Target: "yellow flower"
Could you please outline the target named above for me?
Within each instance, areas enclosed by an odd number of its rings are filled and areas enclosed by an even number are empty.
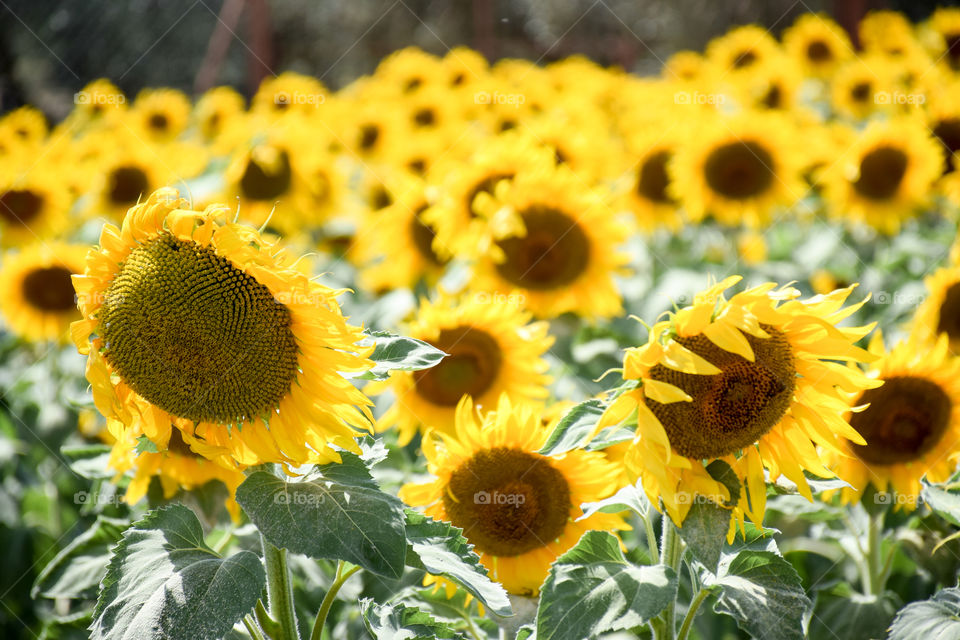
[[[121,228],[105,224],[98,250],[88,253],[85,274],[73,277],[83,318],[70,327],[79,350],[88,356],[87,374],[97,407],[105,416],[136,427],[156,444],[167,443],[173,427],[245,465],[272,462],[296,464],[340,460],[331,445],[358,452],[353,436],[372,422],[367,398],[339,373],[365,371],[371,364],[357,343],[362,339],[360,330],[345,323],[334,291],[309,279],[287,252],[249,228],[223,221],[233,213],[223,206],[210,206],[205,212],[190,211],[174,189],[160,189],[128,213]]]
[[[408,335],[429,343],[448,354],[438,365],[420,372],[394,372],[389,382],[381,385],[380,390],[391,389],[397,398],[378,422],[378,430],[384,430],[395,425],[399,428],[399,444],[407,444],[421,426],[449,434],[453,432],[455,408],[463,396],[470,395],[482,409],[492,408],[499,397],[505,395],[515,402],[537,402],[546,399],[550,377],[545,374],[549,364],[542,358],[553,342],[545,322],[530,323],[531,318],[515,300],[479,293],[460,300],[442,299],[435,304],[423,299],[414,322],[405,330]]]
[[[933,139],[923,124],[905,117],[870,124],[855,141],[823,174],[824,195],[834,216],[869,224],[884,233],[896,233],[901,223],[910,217],[928,200],[932,185],[941,174],[943,166],[943,153],[938,142]]]
[[[768,256],[768,250],[767,243],[763,235],[755,232],[748,232],[741,233],[737,240],[738,253],[742,262],[748,266],[754,266],[762,263],[766,261]]]
[[[5,258],[0,269],[0,310],[14,334],[30,341],[68,341],[70,323],[80,318],[70,275],[84,271],[84,258],[87,250],[85,246],[54,244],[31,246],[14,255],[10,254]]]
[[[779,45],[767,30],[757,25],[745,25],[734,29],[708,43],[706,54],[708,61],[716,70],[720,77],[729,76],[728,79],[735,81],[741,76],[755,70],[761,65],[780,54]]]
[[[165,142],[175,139],[185,130],[189,118],[191,107],[189,100],[182,92],[172,89],[143,90],[138,96],[128,113],[135,130],[141,135],[154,142]]]
[[[789,206],[805,194],[800,172],[804,164],[804,153],[797,150],[798,140],[791,122],[780,114],[749,112],[729,118],[707,118],[678,150],[669,166],[671,175],[670,193],[679,200],[692,220],[700,221],[710,214],[725,225],[763,226],[770,220],[776,206]]]
[[[954,471],[960,451],[960,359],[950,354],[947,337],[943,336],[935,344],[923,343],[912,337],[885,354],[881,338],[878,333],[871,342],[871,350],[883,357],[870,368],[869,376],[883,381],[882,386],[850,395],[846,420],[866,440],[866,445],[849,443],[839,451],[830,451],[825,458],[829,466],[851,485],[840,490],[843,503],[857,502],[868,483],[879,491],[897,494],[894,503],[897,508],[915,509],[919,500],[922,476],[932,482],[945,482]]]
[[[960,71],[960,9],[944,7],[936,8],[926,25],[934,36],[931,52],[932,58],[940,63],[941,59],[953,72]]]
[[[907,57],[922,50],[913,35],[913,28],[907,17],[898,12],[883,10],[869,12],[859,23],[858,29],[861,47],[869,54],[876,53],[895,59]]]
[[[634,214],[640,227],[646,231],[661,227],[678,230],[683,222],[679,212],[679,203],[671,193],[668,167],[677,150],[685,140],[685,131],[664,121],[661,126],[637,127],[626,133],[627,158],[633,164],[629,176],[628,188],[623,199],[625,204]]]
[[[950,264],[937,270],[924,280],[928,294],[917,310],[912,323],[912,333],[915,333],[927,342],[933,342],[945,334],[949,341],[953,354],[960,354],[960,267],[957,262],[960,255],[960,243],[952,249]]]
[[[243,97],[231,87],[217,87],[208,91],[198,100],[193,113],[197,134],[202,142],[211,146],[214,153],[227,153],[247,137],[243,130],[245,121],[245,109]]]
[[[320,81],[315,78],[288,71],[277,76],[267,77],[262,81],[251,102],[251,112],[267,116],[271,122],[280,116],[291,115],[311,117],[317,115],[327,102],[330,92]]]
[[[589,189],[570,171],[561,167],[551,171],[536,171],[519,175],[496,192],[497,214],[490,222],[492,236],[497,239],[477,265],[472,286],[475,290],[519,295],[527,308],[539,317],[553,317],[569,311],[589,317],[611,317],[621,312],[621,301],[613,276],[622,272],[629,258],[615,249],[626,239],[626,228],[615,218],[614,213],[600,194]]]
[[[18,175],[16,170],[5,169],[0,174],[0,244],[7,246],[20,246],[45,240],[61,232],[65,225],[70,205],[69,194],[64,187],[47,168],[37,166],[28,173]]]
[[[9,112],[0,119],[0,140],[9,140],[22,149],[36,149],[43,143],[47,135],[47,124],[44,115],[39,110],[29,106],[24,106]]]
[[[528,405],[515,405],[502,396],[495,409],[478,416],[469,398],[464,398],[456,408],[456,435],[429,433],[424,440],[423,449],[433,481],[421,484],[406,484],[399,494],[409,505],[426,507],[426,514],[436,519],[448,520],[461,529],[494,579],[512,594],[536,596],[552,562],[574,545],[587,530],[621,530],[630,528],[619,515],[598,513],[580,521],[582,503],[600,500],[618,490],[618,469],[599,452],[576,450],[555,457],[538,454],[551,430],[542,425],[538,411]],[[428,576],[426,585],[438,580]]]
[[[788,55],[801,64],[807,75],[826,78],[833,74],[839,65],[854,55],[853,47],[845,31],[827,15],[818,13],[804,13],[799,16],[792,26],[785,30],[783,36],[783,46]]]
[[[665,80],[688,81],[695,81],[699,79],[704,70],[705,62],[704,58],[698,52],[692,51],[678,51],[669,57],[664,65],[661,75]]]
[[[733,509],[729,538],[746,516],[759,527],[762,523],[766,502],[765,467],[773,480],[782,475],[795,482],[803,496],[813,499],[804,470],[825,478],[834,475],[821,461],[815,445],[836,451],[846,439],[862,444],[864,440],[840,417],[846,396],[876,385],[858,370],[835,361],[869,361],[870,353],[852,345],[873,327],[836,327],[864,303],[842,307],[853,287],[801,301],[797,290],[768,283],[725,298],[724,292],[741,279],[733,275],[696,296],[694,305],[679,310],[653,326],[646,345],[626,350],[623,378],[639,382],[637,388],[624,392],[606,410],[596,430],[622,422],[635,412],[638,425],[634,442],[625,459],[629,470],[640,480],[653,505],[662,504],[674,522],[681,526],[696,494]],[[705,462],[723,460],[736,472],[741,484],[740,496],[731,496],[727,487],[707,473]]]
[[[892,97],[897,87],[889,62],[875,57],[868,57],[848,62],[840,67],[831,80],[831,103],[834,111],[843,116],[854,119],[864,119],[876,112],[883,112],[892,110]]]

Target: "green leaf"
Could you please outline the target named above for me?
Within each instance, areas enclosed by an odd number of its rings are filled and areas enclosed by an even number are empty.
[[[369,330],[364,333],[375,339],[375,347],[370,359],[376,363],[372,369],[357,377],[361,379],[383,380],[387,379],[392,371],[412,371],[426,369],[434,366],[442,360],[447,354],[426,342],[412,338],[393,334],[386,331],[378,331]]]
[[[685,492],[677,497],[684,497],[692,503],[687,515],[678,531],[693,556],[710,571],[715,573],[721,557],[732,514],[730,509],[719,505],[716,501],[722,500],[721,496],[708,497]],[[720,460],[716,460],[706,467],[708,472],[716,480],[722,483],[729,490],[731,498],[727,505],[731,507],[738,503],[740,492],[740,482],[732,468],[726,463]]]
[[[882,596],[868,595],[853,592],[849,585],[841,583],[838,587],[828,591],[818,592],[808,635],[809,640],[834,640],[839,637],[848,640],[870,640],[886,637],[886,631],[897,610],[896,601],[900,599],[895,594],[888,592]]]
[[[431,640],[435,638],[458,640],[466,640],[464,635],[455,631],[448,625],[437,621],[433,617],[417,608],[398,603],[392,604],[378,605],[371,599],[361,599],[360,604],[360,611],[367,629],[371,636],[377,640]]]
[[[554,455],[564,453],[579,447],[588,436],[592,433],[604,411],[604,402],[597,399],[590,399],[576,405],[562,417],[539,452],[542,455]]]
[[[606,513],[619,513],[625,511],[632,511],[645,519],[650,509],[650,504],[645,494],[638,484],[625,486],[612,495],[600,501],[580,504],[583,514],[577,521],[585,519],[599,512]]]
[[[101,580],[106,572],[111,555],[111,549],[121,538],[122,532],[130,524],[126,521],[100,516],[93,525],[62,549],[38,576],[31,591],[31,597],[35,599],[39,596],[50,598],[81,598],[92,599],[96,598]]]
[[[363,462],[353,454],[341,452],[344,463],[318,466],[318,472],[297,481],[288,482],[265,472],[254,472],[237,488],[236,499],[267,540],[276,546],[316,558],[341,559],[359,565],[376,574],[398,579],[403,572],[407,547],[403,505],[397,498],[380,491]]]
[[[134,451],[137,455],[144,453],[158,453],[159,450],[156,444],[145,435],[142,435],[137,438],[137,442]]]
[[[936,514],[955,526],[960,526],[960,494],[948,491],[940,486],[928,484],[924,478],[922,485],[921,497]]]
[[[491,581],[473,548],[462,535],[462,530],[446,522],[439,522],[414,511],[406,509],[406,536],[410,549],[407,555],[407,564],[415,568],[422,569],[434,575],[441,575],[455,582],[471,593],[487,607],[499,615],[507,616],[511,614],[510,602],[503,587]]]
[[[529,625],[523,625],[518,631],[515,640],[528,640],[534,636],[535,629]]]
[[[643,624],[660,613],[670,603],[674,601],[677,591],[677,577],[671,568],[661,565],[640,568],[628,562],[621,551],[617,538],[606,532],[592,531],[586,533],[575,546],[555,561],[542,588],[536,623],[537,640],[582,639],[606,632],[632,628]]]
[[[250,551],[243,551],[224,559],[204,544],[200,522],[192,511],[179,505],[153,510],[125,531],[111,558],[94,614],[90,638],[96,640],[189,638],[193,640],[217,640],[225,636],[242,617],[253,609],[265,584],[265,574],[260,558]]]
[[[704,585],[720,591],[714,611],[732,616],[740,628],[760,640],[802,640],[804,636],[802,621],[805,612],[810,609],[811,603],[802,589],[800,578],[791,564],[781,556],[771,551],[757,551],[748,549],[736,554],[724,554],[716,576],[703,573]]]
[[[928,600],[910,603],[898,612],[889,631],[889,640],[913,640],[917,638],[928,638],[932,640],[960,640],[960,589],[952,587],[938,592]]]
[[[111,447],[104,444],[95,444],[97,445],[67,446],[61,448],[61,452],[68,461],[69,466],[76,474],[89,479],[105,479],[114,477],[117,472],[108,467]]]

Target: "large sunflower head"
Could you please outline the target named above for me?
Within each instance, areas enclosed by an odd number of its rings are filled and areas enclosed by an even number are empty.
[[[545,456],[538,454],[551,430],[542,425],[538,409],[512,403],[504,396],[493,409],[478,416],[470,399],[465,397],[456,407],[456,429],[454,434],[427,434],[422,447],[433,479],[424,484],[406,484],[399,494],[409,505],[426,507],[427,515],[450,522],[461,529],[492,575],[511,594],[536,596],[552,562],[575,544],[587,530],[616,530],[629,528],[619,515],[598,513],[582,520],[581,504],[611,495],[618,487],[618,469],[599,452],[575,450],[559,456]]]
[[[776,206],[788,206],[805,194],[800,173],[805,154],[797,152],[797,136],[790,121],[778,114],[754,112],[730,118],[710,118],[705,120],[696,135],[691,135],[675,154],[669,166],[671,179],[669,193],[679,201],[692,219],[701,220],[709,214],[726,225],[762,226],[768,221]]]
[[[852,45],[845,31],[826,14],[805,13],[800,15],[794,23],[783,33],[783,45],[788,55],[801,64],[807,75],[818,77],[828,77],[835,71],[838,65],[853,56],[854,52]]]
[[[491,408],[502,394],[517,402],[540,402],[546,398],[550,377],[545,374],[549,365],[543,357],[553,342],[545,322],[532,322],[529,313],[523,311],[519,301],[508,297],[479,293],[459,300],[442,299],[434,303],[423,300],[415,318],[406,331],[409,335],[429,343],[448,354],[438,365],[420,372],[396,372],[384,387],[392,390],[397,398],[378,423],[380,430],[395,425],[399,428],[401,444],[408,443],[418,428],[429,428],[449,434],[453,432],[455,409],[463,396],[470,395],[481,408]]]
[[[823,174],[825,198],[832,204],[832,211],[856,222],[864,222],[885,233],[896,233],[902,221],[912,216],[928,198],[933,184],[941,174],[944,160],[940,143],[934,140],[922,124],[912,119],[901,118],[871,123],[833,165]]]
[[[681,525],[696,494],[733,508],[734,518],[742,523],[745,514],[759,527],[765,511],[764,467],[774,480],[782,474],[794,482],[808,499],[813,499],[803,471],[827,478],[834,474],[822,464],[815,445],[837,449],[848,439],[863,445],[863,441],[841,416],[847,393],[860,392],[874,384],[859,370],[842,366],[837,361],[872,360],[869,353],[853,345],[873,327],[836,327],[864,303],[842,307],[853,287],[801,301],[797,290],[768,283],[726,298],[723,292],[741,279],[734,275],[696,296],[694,305],[676,311],[652,327],[647,344],[626,351],[623,378],[637,381],[636,388],[620,395],[607,409],[597,429],[620,422],[636,411],[638,426],[634,443],[626,459],[628,467],[641,481],[654,506],[662,503],[676,524]],[[709,473],[704,463],[722,459],[735,471],[741,482],[741,496],[731,496],[728,488]]]
[[[252,229],[224,221],[232,213],[223,206],[210,206],[203,212],[191,211],[174,189],[160,189],[128,213],[121,228],[105,224],[98,249],[88,254],[85,273],[73,278],[83,318],[70,327],[79,350],[89,356],[87,370],[98,409],[109,418],[140,425],[143,434],[155,442],[168,441],[171,427],[194,434],[198,439],[225,448],[240,464],[320,462],[339,459],[331,444],[356,452],[355,430],[369,425],[368,399],[338,372],[362,371],[371,364],[359,346],[361,330],[346,323],[336,300],[338,292],[310,280],[287,252]]]
[[[489,221],[494,241],[487,254],[478,263],[473,282],[474,289],[509,295],[513,291],[536,316],[553,317],[570,311],[591,317],[609,317],[621,312],[621,301],[613,276],[623,270],[628,258],[614,249],[624,241],[627,232],[603,197],[585,186],[572,172],[562,168],[521,174],[495,193],[497,201],[497,215]]]
[[[847,420],[865,440],[866,444],[847,443],[840,451],[828,451],[827,463],[851,485],[840,490],[842,500],[848,503],[858,500],[869,483],[878,491],[893,493],[895,507],[913,510],[917,506],[924,474],[930,482],[943,482],[951,476],[960,452],[960,359],[950,353],[948,337],[944,335],[934,343],[918,340],[915,334],[886,353],[879,333],[871,343],[871,350],[883,357],[871,367],[868,375],[883,381],[883,385],[850,396]]]
[[[0,267],[0,310],[14,334],[31,341],[57,341],[66,342],[69,338],[68,330],[71,323],[80,318],[71,277],[84,270],[87,247],[71,245],[54,244],[31,246],[14,255],[8,255]]]

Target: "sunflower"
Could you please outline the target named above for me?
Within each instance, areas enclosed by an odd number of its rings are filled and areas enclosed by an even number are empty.
[[[801,301],[797,290],[768,283],[725,298],[724,292],[741,279],[734,275],[696,295],[694,305],[679,310],[651,328],[647,344],[626,350],[622,377],[637,381],[637,387],[620,395],[605,411],[596,431],[636,415],[636,438],[625,460],[629,470],[639,478],[653,505],[662,504],[677,526],[681,526],[696,494],[734,510],[728,537],[734,536],[736,522],[743,526],[744,515],[761,527],[765,508],[764,467],[774,480],[782,474],[795,483],[803,496],[813,499],[804,471],[823,477],[834,476],[820,461],[815,444],[836,450],[847,439],[863,445],[863,439],[840,416],[846,395],[877,385],[858,370],[834,362],[872,360],[870,354],[852,344],[870,332],[872,326],[838,328],[836,324],[856,311],[863,303],[842,307],[853,287]],[[704,463],[716,460],[726,461],[740,479],[741,495],[730,495],[728,488],[709,473]]]
[[[954,246],[950,264],[935,271],[924,280],[928,294],[917,310],[912,324],[913,332],[928,342],[936,341],[942,335],[947,335],[952,353],[960,355],[960,266],[957,266],[958,246]]]
[[[108,466],[119,473],[115,482],[128,473],[132,475],[124,497],[125,501],[132,506],[144,498],[154,477],[159,480],[164,500],[172,499],[180,490],[193,491],[213,481],[221,481],[229,493],[224,505],[236,523],[241,520],[241,510],[235,499],[236,488],[245,480],[244,466],[226,467],[205,458],[194,451],[178,429],[171,429],[169,440],[161,445],[153,444],[154,451],[137,451],[139,431],[116,420],[108,420],[108,431],[114,440],[109,459]]]
[[[536,596],[554,560],[575,545],[583,533],[590,530],[616,531],[630,528],[619,515],[598,513],[582,520],[581,504],[610,496],[618,487],[618,469],[599,452],[576,450],[555,457],[538,454],[551,430],[543,426],[537,409],[527,405],[515,405],[502,395],[495,409],[478,415],[468,396],[456,406],[456,427],[453,435],[431,432],[424,438],[423,449],[433,480],[422,484],[408,484],[401,488],[400,497],[410,505],[426,507],[426,515],[459,526],[493,578],[512,594]],[[431,584],[439,579],[428,576],[424,584]]]
[[[958,100],[956,90],[957,86],[954,82],[951,86],[954,90],[932,99],[926,107],[927,126],[943,147],[944,155],[944,164],[942,174],[946,175],[955,171],[954,154],[960,151],[960,100]]]
[[[105,224],[98,249],[88,253],[85,274],[73,277],[83,318],[70,327],[79,351],[88,355],[87,373],[98,409],[108,418],[135,425],[154,443],[166,443],[174,428],[232,456],[239,464],[328,462],[340,458],[331,445],[358,452],[353,436],[372,422],[367,398],[337,372],[361,372],[370,366],[367,349],[360,349],[361,330],[346,324],[336,300],[338,292],[310,280],[288,253],[253,230],[222,220],[233,213],[223,206],[210,206],[203,212],[191,211],[173,188],[156,191],[128,213],[121,228]]]
[[[127,111],[127,97],[113,83],[105,79],[98,79],[88,84],[75,95],[75,107],[64,123],[71,130],[75,129],[84,130],[89,128],[102,126],[109,127],[115,125],[120,117]]]
[[[668,167],[677,150],[685,140],[684,130],[664,121],[660,125],[633,128],[626,136],[627,156],[634,164],[626,174],[629,178],[624,199],[625,206],[631,210],[641,228],[651,230],[662,226],[677,231],[682,225],[678,202],[671,193]]]
[[[911,336],[888,352],[884,351],[882,338],[878,332],[871,341],[870,350],[882,358],[871,366],[868,376],[883,381],[882,386],[851,395],[846,419],[865,440],[866,444],[847,443],[838,451],[828,451],[825,460],[850,485],[839,491],[844,504],[858,501],[869,483],[878,491],[896,494],[895,508],[914,509],[919,501],[922,476],[935,483],[947,481],[955,469],[956,458],[960,455],[960,359],[951,354],[947,337],[943,336],[934,343],[922,342]]]
[[[907,57],[920,51],[920,47],[914,36],[913,27],[907,18],[902,13],[888,10],[870,11],[860,22],[858,26],[858,31],[861,47],[869,54],[877,53],[894,59]]]
[[[816,77],[827,78],[844,62],[854,55],[853,47],[845,31],[827,15],[818,13],[803,13],[783,34],[783,46],[788,55],[801,65],[807,75]]]
[[[15,255],[8,255],[0,269],[0,310],[14,333],[27,340],[38,342],[47,340],[65,342],[69,339],[69,325],[80,318],[70,275],[84,272],[86,247],[60,244],[49,245],[35,245],[24,249]]]
[[[893,107],[891,97],[897,86],[892,71],[892,66],[885,60],[873,56],[848,62],[840,67],[831,80],[831,104],[836,113],[852,119],[864,119],[877,112],[888,111]]]
[[[757,69],[761,65],[781,54],[779,44],[768,31],[757,25],[746,25],[734,29],[711,41],[707,46],[706,55],[708,62],[716,69],[720,77],[728,76],[735,81],[739,77]]]
[[[193,117],[200,140],[204,143],[210,145],[215,153],[227,153],[241,140],[245,111],[244,98],[231,87],[217,87],[206,92],[198,101],[193,112]]]
[[[407,330],[408,335],[427,342],[448,354],[438,365],[420,372],[397,372],[379,390],[392,389],[397,399],[378,421],[378,430],[384,430],[395,425],[399,428],[399,441],[402,446],[410,441],[418,428],[426,427],[449,435],[453,433],[455,409],[463,396],[470,395],[481,408],[491,408],[502,394],[517,402],[539,402],[545,400],[550,379],[546,374],[548,363],[542,358],[553,342],[545,322],[531,322],[531,317],[516,300],[504,296],[502,300],[488,294],[478,294],[458,300],[443,298],[434,303],[423,299],[415,318]]]
[[[444,64],[438,58],[415,47],[409,47],[396,51],[383,59],[377,66],[374,77],[379,85],[408,96],[414,95],[426,88],[444,87],[448,76]]]
[[[176,179],[176,174],[166,162],[158,160],[157,153],[158,149],[147,147],[125,139],[119,139],[98,134],[82,141],[81,146],[96,148],[98,170],[94,177],[92,193],[94,197],[89,200],[88,213],[115,222],[120,221],[128,210],[156,189]]]
[[[661,74],[663,78],[669,81],[674,80],[685,82],[691,82],[699,80],[704,71],[705,61],[702,55],[697,52],[684,50],[676,52],[668,58],[663,67]]]
[[[315,116],[320,108],[329,100],[330,92],[318,79],[293,72],[287,71],[277,76],[264,78],[251,102],[251,112],[264,115],[272,121],[277,117],[289,114],[310,117]]]
[[[866,223],[885,233],[896,233],[902,221],[913,215],[927,199],[932,186],[941,174],[944,160],[941,145],[930,136],[929,132],[922,124],[908,118],[899,118],[870,124],[847,150],[823,174],[824,196],[836,215],[842,215],[854,221]]]
[[[43,113],[34,107],[24,106],[9,112],[0,119],[0,139],[12,139],[21,149],[36,149],[44,142],[48,132],[47,122]]]
[[[722,119],[718,117],[706,119],[701,126],[675,154],[670,165],[671,184],[668,192],[680,202],[691,219],[698,221],[711,214],[721,223],[732,226],[742,224],[755,227],[763,226],[772,217],[774,206],[790,206],[805,193],[800,173],[804,163],[804,152],[797,152],[798,140],[791,122],[779,114],[754,112],[746,112],[741,115]]]
[[[950,69],[955,72],[960,71],[960,9],[954,8],[940,7],[935,10],[928,21],[926,26],[934,35],[934,45],[932,51],[933,58],[938,61],[943,60]]]
[[[187,125],[191,109],[190,102],[182,92],[172,89],[153,89],[140,92],[128,113],[128,117],[132,119],[135,130],[142,133],[148,139],[154,142],[167,142],[176,138],[183,132]]]
[[[30,173],[17,176],[15,171],[5,170],[0,173],[0,244],[7,246],[18,246],[46,239],[58,233],[63,229],[70,206],[70,197],[63,185],[54,179],[54,175],[40,167],[35,167]]]
[[[485,256],[477,262],[473,280],[474,290],[520,296],[529,310],[539,317],[547,318],[574,311],[588,317],[611,317],[621,312],[621,300],[613,276],[623,272],[629,257],[615,250],[626,239],[627,229],[618,219],[600,194],[585,187],[580,179],[564,167],[521,174],[495,193],[498,215],[491,222],[491,234],[496,239]]]

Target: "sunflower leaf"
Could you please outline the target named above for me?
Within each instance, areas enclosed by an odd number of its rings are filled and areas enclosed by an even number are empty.
[[[109,468],[108,464],[112,448],[108,445],[98,444],[93,445],[71,446],[61,447],[61,453],[68,461],[70,469],[75,473],[85,478],[92,479],[102,479],[111,478],[116,475],[116,471]]]
[[[638,484],[625,486],[609,497],[596,502],[580,504],[583,514],[576,521],[583,520],[599,512],[604,513],[618,513],[629,510],[646,519],[651,506],[648,499]]]
[[[191,510],[181,504],[152,511],[125,531],[110,560],[94,614],[90,638],[96,640],[189,638],[200,640],[216,640],[225,636],[242,617],[253,609],[265,584],[265,573],[260,558],[253,552],[243,551],[224,559],[205,545],[200,522]]]
[[[814,612],[810,622],[808,640],[834,640],[838,637],[851,640],[868,640],[886,637],[886,631],[898,608],[899,596],[889,591],[880,596],[855,593],[848,584],[841,583],[829,591],[821,591],[817,594]]]
[[[381,491],[371,477],[366,467],[358,457],[347,452],[341,452],[344,463],[319,466],[316,472],[298,481],[286,481],[265,472],[254,472],[237,488],[236,499],[267,540],[276,546],[316,558],[341,559],[359,565],[376,574],[398,579],[403,571],[407,546],[403,505],[397,498]]]
[[[593,637],[601,633],[632,628],[644,624],[657,615],[675,599],[677,591],[677,576],[671,568],[662,565],[638,567],[628,562],[621,551],[617,538],[606,532],[592,531],[586,533],[575,546],[555,561],[542,588],[536,622],[536,637],[540,640]]]
[[[960,493],[948,491],[941,486],[928,484],[923,478],[922,485],[921,497],[936,514],[950,523],[955,526],[960,526]],[[877,494],[880,495],[886,495],[889,499],[889,494]]]
[[[91,527],[73,540],[56,555],[44,568],[36,580],[31,592],[31,597],[35,599],[39,596],[47,598],[87,598],[92,599],[96,597],[101,579],[106,572],[111,555],[111,548],[120,540],[123,530],[129,525],[129,521],[99,516]]]
[[[713,610],[732,616],[742,630],[759,640],[802,640],[804,636],[802,621],[805,614],[811,607],[811,603],[803,591],[800,578],[793,566],[776,552],[747,549],[737,554],[724,554],[716,574],[702,572],[704,585],[718,592],[718,598]]]
[[[434,575],[441,575],[457,583],[480,600],[484,605],[499,615],[506,616],[511,615],[510,603],[505,590],[498,584],[491,581],[478,556],[462,534],[462,530],[449,523],[436,521],[413,510],[406,509],[406,534],[408,543],[407,564],[415,568],[422,569]]]
[[[597,399],[589,399],[574,406],[558,423],[539,452],[542,455],[555,455],[567,452],[581,446],[583,442],[594,430],[604,411],[604,403]]]
[[[928,600],[910,603],[898,612],[889,630],[889,640],[905,640],[917,638],[934,638],[938,640],[960,640],[960,588],[950,587],[938,592]]]
[[[374,368],[356,377],[360,379],[373,380],[386,380],[392,371],[413,371],[425,369],[432,367],[439,363],[447,354],[426,342],[409,337],[396,335],[386,331],[376,330],[369,330],[364,333],[373,338],[375,346],[373,353],[370,358],[375,364]]]
[[[360,611],[369,634],[377,640],[430,640],[434,638],[456,640],[467,640],[464,635],[453,630],[449,625],[439,622],[427,613],[413,607],[398,603],[378,605],[370,598],[360,600]]]

